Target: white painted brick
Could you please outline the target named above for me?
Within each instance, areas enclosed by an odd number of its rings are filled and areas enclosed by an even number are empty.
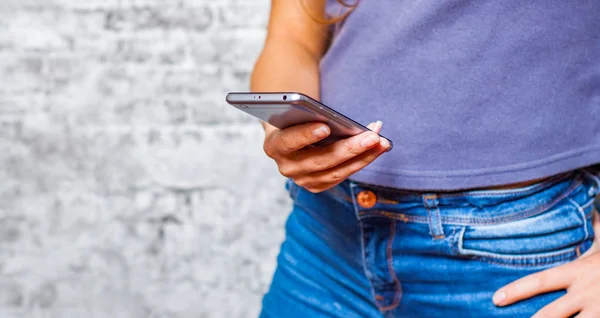
[[[274,163],[262,153],[262,131],[257,121],[225,104],[225,93],[247,89],[250,71],[260,50],[265,33],[269,2],[256,0],[91,0],[14,1],[4,0],[0,2],[0,179],[0,313],[0,317],[255,317],[260,309],[260,300],[271,278],[290,203]]]

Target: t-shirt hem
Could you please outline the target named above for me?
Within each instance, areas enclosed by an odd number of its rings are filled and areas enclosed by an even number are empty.
[[[496,186],[516,183],[543,178],[590,166],[600,164],[600,145],[596,146],[581,149],[531,162],[509,166],[480,169],[454,171],[450,170],[446,171],[405,171],[383,169],[382,167],[374,167],[368,166],[348,178],[353,181],[409,190],[432,190],[449,191]]]

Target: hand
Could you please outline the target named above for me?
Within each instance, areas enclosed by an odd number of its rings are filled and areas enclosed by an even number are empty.
[[[573,262],[527,276],[501,288],[495,294],[493,298],[494,303],[499,306],[504,306],[547,292],[566,289],[567,294],[544,307],[533,316],[534,318],[549,317],[569,317],[577,313],[577,318],[589,318],[600,317],[600,303],[597,298],[600,293],[600,255],[595,242],[588,252]],[[595,233],[600,233],[600,221],[595,213],[594,218]]]
[[[328,126],[322,123],[309,123],[291,127],[281,130],[267,126],[264,147],[265,153],[277,163],[279,170],[282,175],[293,179],[295,183],[314,193],[324,191],[338,184],[370,163],[390,148],[389,142],[377,134],[383,125],[378,121],[367,126],[372,130],[349,138],[337,141],[330,145],[319,147],[307,147],[329,136],[330,130]]]

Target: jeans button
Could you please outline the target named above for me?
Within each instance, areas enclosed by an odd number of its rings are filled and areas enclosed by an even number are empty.
[[[357,202],[357,204],[363,208],[370,208],[372,207],[376,204],[377,200],[376,194],[371,191],[366,190],[359,192],[356,197]]]

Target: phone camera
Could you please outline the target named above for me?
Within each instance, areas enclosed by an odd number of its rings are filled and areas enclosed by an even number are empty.
[[[284,95],[283,98],[284,101],[287,100],[287,95]]]

